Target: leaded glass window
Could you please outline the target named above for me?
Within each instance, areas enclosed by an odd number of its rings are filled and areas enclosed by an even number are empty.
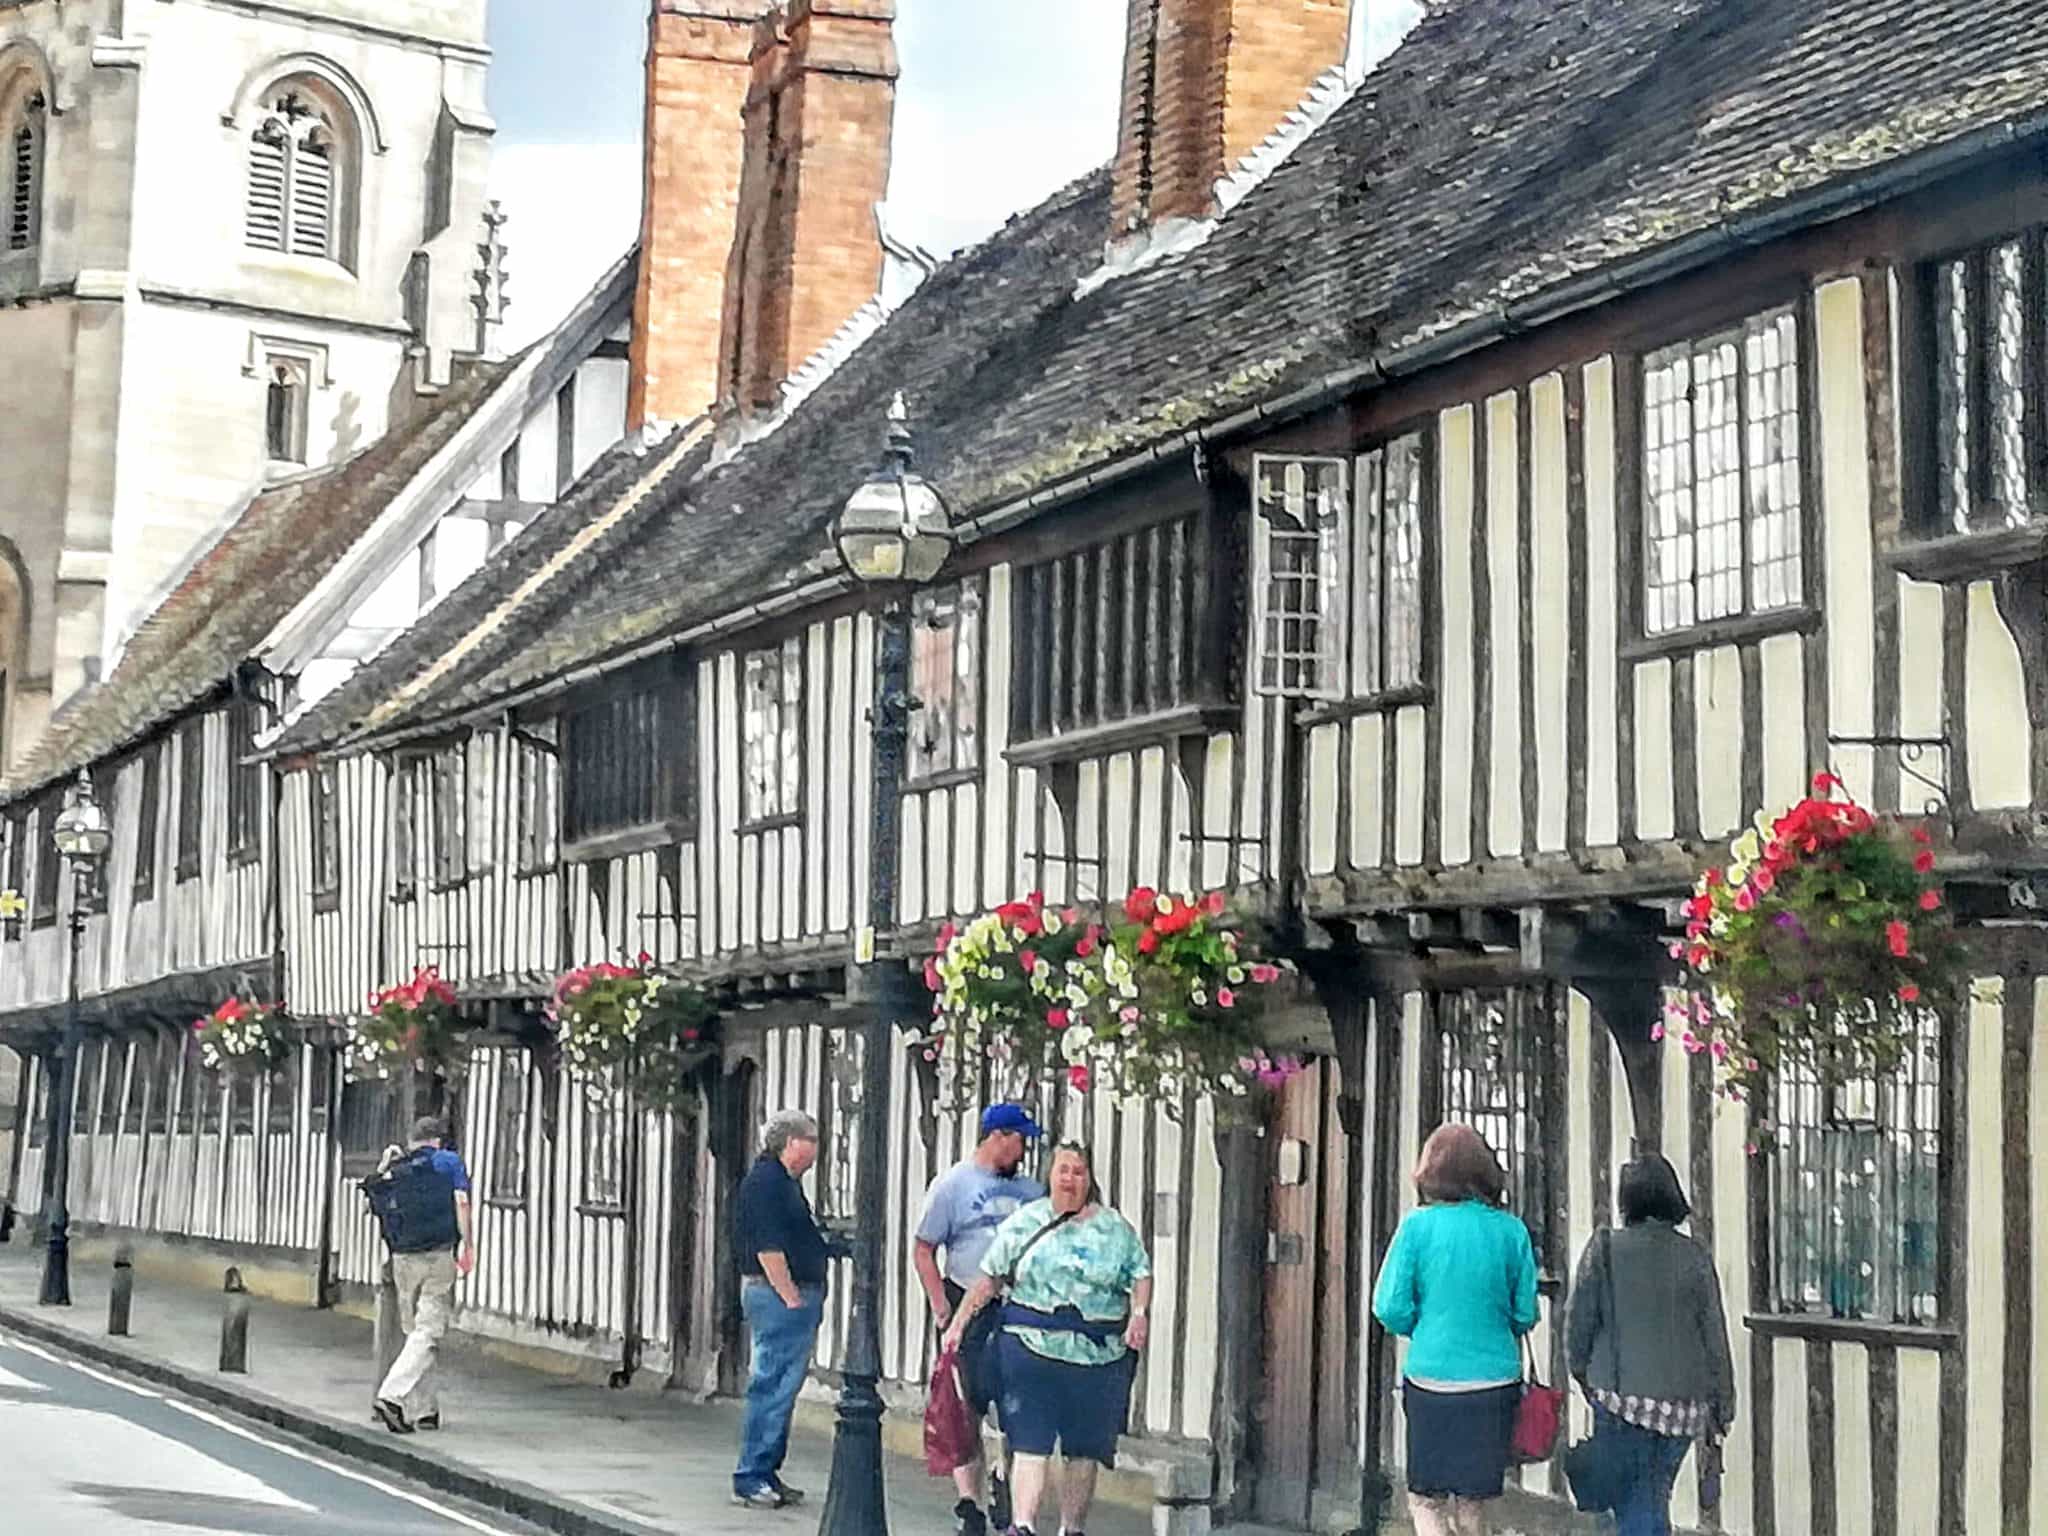
[[[2048,494],[2048,401],[2041,398],[2048,373],[2048,259],[2042,231],[2037,230],[1934,262],[1926,271],[1922,292],[1928,330],[1921,355],[1932,381],[1925,395],[1933,417],[1931,511],[1944,532],[2024,524]]]
[[[743,719],[744,819],[758,821],[797,815],[800,808],[802,773],[801,745],[803,662],[801,639],[792,637],[775,646],[747,652],[743,659]]]
[[[1645,631],[1657,635],[1739,615],[1793,607],[1803,600],[1801,521],[1803,496],[1798,330],[1794,312],[1784,309],[1752,317],[1737,328],[1649,353],[1643,364],[1645,592]]]
[[[1254,464],[1256,528],[1261,545],[1256,632],[1259,693],[1335,700],[1367,698],[1423,683],[1424,524],[1429,510],[1425,442],[1419,432],[1398,438],[1353,459],[1261,455]]]
[[[1773,1090],[1768,1151],[1772,1298],[1777,1312],[1922,1326],[1939,1320],[1940,1174],[1942,1157],[1940,1031],[1938,1015],[1922,1014],[1918,1038],[1895,1071],[1836,1084],[1824,1082],[1809,1067],[1786,1063]]]
[[[912,694],[918,705],[910,720],[909,773],[913,781],[973,770],[980,764],[981,657],[982,651],[982,589],[977,578],[939,589],[922,591],[914,599],[912,619]]]
[[[1545,985],[1495,989],[1476,989],[1438,994],[1438,1123],[1459,1122],[1473,1127],[1493,1149],[1507,1177],[1507,1207],[1529,1226],[1539,1268],[1556,1273],[1564,1264],[1556,1200],[1566,1170],[1554,1166],[1545,1145],[1545,1129],[1564,1108],[1564,1063],[1558,1017],[1563,1005],[1561,990]]]

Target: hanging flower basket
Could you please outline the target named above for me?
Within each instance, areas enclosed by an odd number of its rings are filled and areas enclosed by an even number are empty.
[[[1704,871],[1688,904],[1686,938],[1671,951],[1688,966],[1691,995],[1668,1009],[1652,1038],[1674,1038],[1686,1052],[1712,1055],[1723,1090],[1737,1100],[1790,1066],[1831,1084],[1895,1069],[1923,1035],[1918,1025],[1926,1010],[1954,1002],[1964,979],[1963,954],[1934,871],[1932,840],[1926,830],[1876,816],[1847,797],[1838,778],[1824,772],[1814,779],[1813,794],[1775,819],[1766,816],[1731,844],[1731,864]]]
[[[229,997],[207,1015],[194,1022],[192,1027],[203,1065],[210,1071],[239,1076],[262,1076],[280,1069],[289,1059],[294,1045],[281,1006],[250,1002],[238,997]]]
[[[1176,1099],[1183,1090],[1237,1097],[1284,1081],[1302,1066],[1296,1057],[1267,1050],[1260,1020],[1266,991],[1286,973],[1223,919],[1224,896],[1170,896],[1140,887],[1106,923],[1089,920],[1078,908],[1049,908],[1039,892],[940,934],[937,954],[925,965],[935,1018],[924,1048],[932,1060],[951,1047],[967,1060],[984,1053],[1002,1063],[1063,1069],[1071,1086],[1084,1091],[1098,1084],[1126,1097]]]
[[[347,1071],[354,1079],[389,1079],[394,1072],[415,1069],[446,1077],[460,1074],[465,1058],[458,1030],[457,995],[433,967],[420,967],[410,981],[381,990],[370,997],[370,1016],[352,1020],[347,1050]]]
[[[687,1086],[687,1072],[703,1051],[716,1042],[719,1011],[715,1000],[700,988],[658,970],[644,952],[629,966],[605,962],[572,970],[557,980],[547,1007],[564,1060],[591,1080],[594,1092],[609,1092],[614,1069],[629,1066],[634,1100],[645,1109],[663,1111],[683,1109],[694,1103],[694,1091]]]

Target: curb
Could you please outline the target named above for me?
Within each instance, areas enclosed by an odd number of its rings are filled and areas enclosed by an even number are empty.
[[[227,1386],[212,1376],[191,1372],[6,1307],[0,1307],[0,1327],[49,1347],[276,1428],[329,1451],[400,1474],[426,1486],[562,1536],[671,1536],[658,1528],[558,1497],[531,1485],[482,1474],[464,1463],[411,1448],[408,1440],[387,1434],[376,1434],[294,1406],[251,1389]]]

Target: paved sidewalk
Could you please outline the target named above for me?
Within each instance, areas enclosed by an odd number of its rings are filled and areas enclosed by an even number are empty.
[[[109,1271],[102,1263],[75,1266],[70,1310],[37,1307],[40,1253],[16,1242],[0,1249],[0,1313],[63,1332],[81,1346],[151,1374],[159,1384],[206,1395],[235,1394],[234,1406],[347,1454],[365,1455],[452,1493],[479,1500],[478,1487],[510,1492],[509,1500],[479,1499],[557,1530],[606,1533],[687,1532],[694,1536],[797,1536],[815,1531],[830,1458],[830,1437],[798,1424],[785,1477],[812,1496],[801,1510],[762,1513],[737,1509],[727,1498],[740,1411],[734,1403],[695,1404],[675,1394],[635,1388],[624,1392],[557,1378],[463,1348],[443,1351],[444,1392],[451,1427],[437,1435],[392,1436],[368,1423],[373,1331],[365,1321],[251,1298],[248,1376],[221,1376],[217,1371],[221,1298],[138,1275],[130,1338],[105,1338]],[[892,1456],[888,1471],[893,1536],[949,1536],[951,1484],[927,1476],[919,1463]],[[1098,1504],[1088,1536],[1142,1536],[1152,1523],[1139,1511]]]

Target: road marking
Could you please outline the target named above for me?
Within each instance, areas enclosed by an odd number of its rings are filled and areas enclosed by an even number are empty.
[[[47,1363],[77,1372],[100,1383],[148,1400],[160,1400],[161,1394],[99,1371],[70,1358],[47,1350],[25,1341],[14,1335],[0,1335],[0,1342]]]
[[[25,1448],[24,1464],[28,1475],[56,1489],[118,1484],[125,1489],[170,1495],[234,1500],[313,1515],[314,1507],[271,1485],[265,1478],[164,1432],[165,1428],[146,1425],[112,1407],[21,1401],[0,1403],[0,1435],[10,1447]]]
[[[362,1485],[485,1536],[513,1536],[507,1529],[486,1523],[439,1502],[286,1443],[261,1435],[218,1415],[173,1397],[133,1386],[65,1357],[28,1343],[13,1334],[0,1335],[0,1344],[17,1348],[30,1355],[147,1399],[161,1401],[165,1406],[262,1447]]]
[[[14,1374],[0,1366],[0,1389],[28,1392],[44,1392],[49,1390],[45,1385]]]
[[[215,1414],[174,1398],[165,1397],[167,1406],[253,1443],[371,1488],[486,1536],[512,1536],[504,1528],[487,1524],[451,1507],[323,1457],[259,1434]]]

